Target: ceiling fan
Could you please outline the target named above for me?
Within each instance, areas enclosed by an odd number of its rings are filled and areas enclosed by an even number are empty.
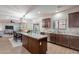
[[[10,23],[16,23],[14,21],[10,20]]]

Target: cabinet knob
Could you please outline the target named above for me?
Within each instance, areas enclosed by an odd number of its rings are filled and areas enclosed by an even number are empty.
[[[41,41],[40,44],[41,45],[42,45]]]

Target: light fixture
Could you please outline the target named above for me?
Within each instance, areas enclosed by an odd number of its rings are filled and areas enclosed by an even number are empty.
[[[40,14],[40,11],[38,11],[38,14]]]
[[[63,13],[58,13],[54,16],[57,18],[61,18],[63,15]]]
[[[56,11],[54,12],[59,12],[58,9],[59,11],[59,6],[56,6]]]
[[[58,12],[60,11],[55,11]]]

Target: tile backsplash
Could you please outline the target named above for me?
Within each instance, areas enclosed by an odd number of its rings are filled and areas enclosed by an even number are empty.
[[[69,30],[70,32],[79,33],[79,28],[69,28]]]

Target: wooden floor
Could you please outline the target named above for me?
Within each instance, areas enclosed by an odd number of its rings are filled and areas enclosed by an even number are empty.
[[[11,37],[3,37],[1,38],[0,39],[0,54],[30,54],[30,52],[28,52],[25,48],[21,46],[17,47],[13,47],[10,42],[9,39]],[[47,53],[48,54],[78,54],[79,52],[71,49],[67,48],[57,45],[49,43],[48,44],[47,50],[48,48]]]
[[[9,40],[10,37],[3,37],[1,38],[0,39],[0,54],[29,54],[29,53],[25,48],[21,46],[15,47],[14,48]]]
[[[48,43],[48,49],[47,54],[78,54],[79,52],[68,48],[57,45],[56,44]]]

